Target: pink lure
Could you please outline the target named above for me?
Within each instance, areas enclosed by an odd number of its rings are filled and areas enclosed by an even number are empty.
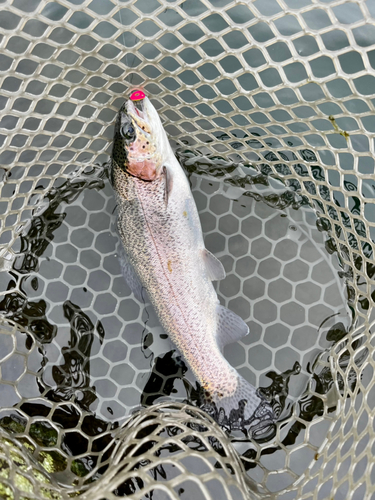
[[[142,100],[146,97],[143,91],[139,90],[135,90],[130,96],[130,100],[134,101],[138,101]]]

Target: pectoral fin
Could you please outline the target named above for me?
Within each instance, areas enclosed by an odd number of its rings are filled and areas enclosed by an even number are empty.
[[[206,248],[203,251],[203,257],[208,274],[209,278],[213,281],[225,279],[226,275],[224,268],[221,262],[210,252]]]
[[[218,304],[217,309],[217,330],[216,334],[218,346],[222,350],[224,346],[237,341],[243,338],[249,333],[249,329],[246,323],[236,314],[230,310]]]
[[[163,169],[163,173],[165,177],[165,204],[168,205],[168,202],[169,198],[173,185],[173,179],[171,173],[168,169],[167,166],[164,166]]]
[[[138,277],[135,272],[133,267],[129,260],[127,255],[121,244],[119,245],[118,252],[118,256],[121,268],[121,270],[126,282],[136,298],[138,300],[144,303],[148,300],[147,294]]]

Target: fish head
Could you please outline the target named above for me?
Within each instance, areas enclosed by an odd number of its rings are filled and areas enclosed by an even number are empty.
[[[147,181],[151,181],[157,179],[162,173],[162,169],[170,150],[170,145],[158,114],[148,98],[147,97],[136,103],[130,99],[120,108],[116,119],[113,145],[112,158],[117,166],[126,172],[134,176]]]

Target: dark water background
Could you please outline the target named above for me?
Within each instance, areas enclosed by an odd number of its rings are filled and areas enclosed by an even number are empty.
[[[107,178],[107,166],[90,168],[76,177],[58,183],[39,204],[32,219],[23,229],[15,245],[16,258],[0,275],[3,293],[0,305],[2,315],[18,326],[17,353],[1,364],[3,380],[9,381],[0,393],[1,425],[8,430],[22,432],[27,426],[26,416],[43,418],[43,422],[30,425],[30,436],[47,449],[61,437],[61,453],[54,452],[51,469],[62,483],[72,476],[82,477],[95,467],[98,459],[85,435],[96,437],[95,452],[110,444],[110,432],[122,423],[135,408],[168,399],[198,403],[199,388],[183,360],[164,333],[151,306],[136,301],[122,276],[117,256],[118,240],[115,228],[115,206],[112,189]],[[271,178],[266,163],[262,173],[248,166],[231,163],[222,158],[201,157],[194,150],[181,150],[177,154],[190,180],[200,214],[207,247],[221,259],[228,277],[217,285],[220,301],[248,321],[251,333],[245,339],[226,348],[225,355],[246,379],[261,389],[281,415],[284,446],[292,448],[303,438],[305,426],[294,415],[306,422],[335,410],[337,398],[325,352],[347,334],[350,323],[341,268],[322,220],[317,220],[315,213],[293,187]],[[233,431],[233,442],[242,456],[248,475],[256,480],[259,473],[256,442],[262,445],[264,460],[270,468],[280,460],[281,448],[273,443],[275,429],[253,435],[252,444],[243,432]],[[308,465],[313,451],[303,449],[295,466],[298,470]],[[66,456],[85,455],[76,459],[70,471],[66,470]],[[7,353],[9,337],[2,336],[2,353]],[[330,394],[328,410],[319,395]],[[276,488],[290,484],[292,477],[285,477]],[[315,445],[325,438],[319,429]],[[81,429],[75,429],[83,415]]]

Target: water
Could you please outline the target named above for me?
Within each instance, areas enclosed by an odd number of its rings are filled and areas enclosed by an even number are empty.
[[[62,484],[68,484],[95,469],[97,461],[87,440],[81,433],[72,430],[83,417],[82,432],[102,439],[102,447],[108,444],[108,434],[124,422],[134,409],[163,400],[197,401],[198,395],[195,379],[163,331],[151,306],[136,300],[122,277],[117,255],[119,243],[115,227],[115,202],[105,167],[96,167],[62,182],[36,203],[34,215],[20,230],[20,235],[14,244],[15,258],[0,275],[2,295],[0,313],[20,327],[15,352],[9,336],[1,335],[3,359],[0,423],[5,429],[23,433],[28,417],[43,416],[43,422],[30,434],[46,450],[61,436],[61,453],[55,452],[51,471]],[[306,200],[282,182],[245,165],[228,162],[221,158],[201,157],[191,149],[177,153],[189,177],[200,215],[207,248],[221,259],[228,276],[216,286],[221,303],[236,312],[249,324],[250,334],[242,341],[225,347],[225,356],[248,381],[260,388],[280,414],[284,446],[292,448],[305,440],[304,426],[295,420],[295,414],[307,421],[335,411],[337,399],[327,358],[328,349],[348,332],[350,324],[343,283],[338,274],[341,269],[335,253],[326,252],[328,235]],[[274,430],[270,433],[255,433],[251,443],[241,431],[233,432],[233,442],[240,453],[249,477],[257,482],[264,468],[273,469],[284,453],[273,441]],[[297,473],[310,463],[311,444],[301,448],[298,460],[290,463]],[[316,450],[325,437],[323,418],[313,443]],[[294,477],[287,475],[274,486],[278,490],[294,481]],[[68,456],[78,457],[69,471],[66,467]]]

